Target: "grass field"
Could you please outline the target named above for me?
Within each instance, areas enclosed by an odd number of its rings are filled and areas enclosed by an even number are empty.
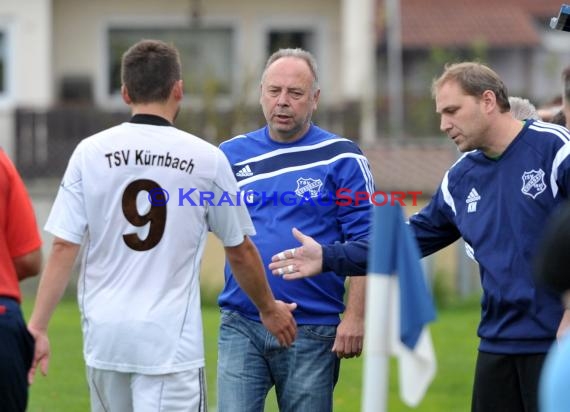
[[[417,409],[408,408],[399,400],[397,382],[397,369],[395,361],[391,361],[389,397],[389,408],[390,412],[416,411],[429,412],[452,411],[452,412],[469,410],[472,379],[477,343],[476,328],[480,312],[476,303],[469,301],[468,303],[454,304],[438,312],[438,320],[431,327],[438,364],[438,373],[426,396]],[[50,326],[50,335],[53,353],[48,377],[37,376],[30,392],[29,412],[80,412],[89,410],[88,394],[81,348],[82,344],[77,306],[74,300],[64,300],[57,309]],[[335,390],[334,411],[339,412],[360,412],[360,406],[362,383],[362,358],[342,361],[340,379]],[[215,387],[217,335],[219,316],[217,308],[206,306],[203,310],[205,336],[209,409],[215,410],[216,398]],[[266,412],[277,411],[275,399],[273,395],[268,398]],[[32,304],[29,299],[24,304],[24,310],[28,318]]]

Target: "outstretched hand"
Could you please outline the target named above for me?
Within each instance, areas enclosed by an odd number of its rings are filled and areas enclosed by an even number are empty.
[[[311,237],[304,234],[294,227],[292,231],[294,237],[301,243],[300,247],[286,250],[277,254],[272,257],[272,263],[269,264],[269,268],[274,275],[281,276],[287,280],[299,279],[316,275],[322,272],[322,246]]]

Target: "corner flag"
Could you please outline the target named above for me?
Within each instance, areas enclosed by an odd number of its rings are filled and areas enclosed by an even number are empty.
[[[373,207],[372,235],[369,251],[367,286],[363,399],[362,412],[384,412],[387,406],[389,355],[398,357],[400,393],[402,399],[408,406],[418,406],[435,374],[436,362],[430,335],[426,325],[435,318],[435,311],[430,293],[426,284],[417,244],[408,225],[405,223],[403,213],[399,205],[391,206],[386,205]]]

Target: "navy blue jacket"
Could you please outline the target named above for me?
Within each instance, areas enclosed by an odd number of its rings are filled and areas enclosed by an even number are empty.
[[[481,304],[481,321],[477,332],[481,340],[479,349],[486,352],[507,354],[546,353],[554,340],[563,311],[559,297],[537,284],[533,276],[533,260],[544,230],[545,224],[552,214],[568,197],[570,190],[570,135],[564,127],[538,121],[527,121],[523,129],[498,159],[490,159],[478,150],[466,153],[447,171],[441,184],[428,205],[409,219],[423,256],[433,253],[461,238],[465,239],[467,255],[478,262],[483,293]],[[323,249],[324,266],[339,273],[361,274],[365,272],[367,242],[360,241],[328,246]]]

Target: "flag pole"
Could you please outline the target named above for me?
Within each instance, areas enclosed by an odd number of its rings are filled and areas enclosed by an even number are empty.
[[[426,325],[435,318],[435,310],[423,277],[423,273],[416,244],[409,227],[404,223],[402,210],[399,205],[373,206],[372,236],[369,249],[366,300],[364,349],[363,397],[362,412],[386,412],[388,407],[389,369],[390,356],[397,356],[400,374],[400,397],[408,406],[418,406],[435,374],[436,366],[432,343]]]
[[[388,403],[389,371],[389,353],[390,287],[390,275],[374,275],[368,274],[367,279],[366,306],[364,356],[363,397],[361,412],[386,412]]]

